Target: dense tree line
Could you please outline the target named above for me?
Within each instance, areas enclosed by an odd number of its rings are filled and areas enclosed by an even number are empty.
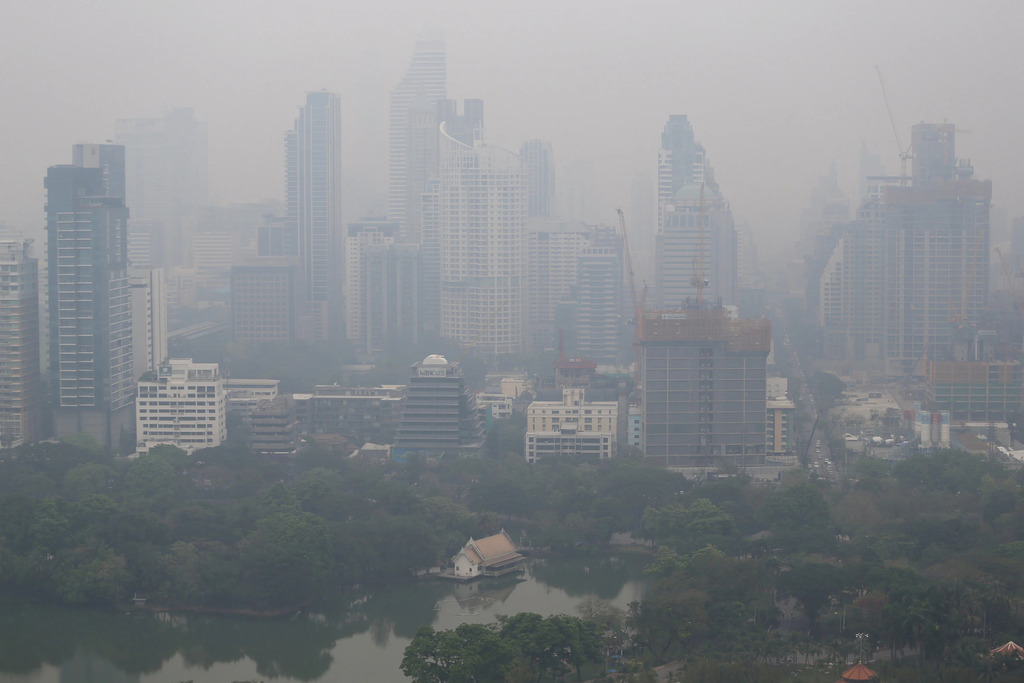
[[[612,531],[637,527],[646,507],[667,502],[685,482],[635,462],[556,464],[537,468],[513,459],[505,462],[489,459],[428,463],[415,459],[403,465],[356,461],[315,445],[293,460],[256,456],[238,442],[188,455],[173,447],[159,447],[136,459],[120,459],[83,440],[23,446],[0,455],[0,592],[73,604],[116,604],[139,594],[160,605],[274,610],[295,607],[344,585],[406,578],[413,572],[448,560],[469,536],[482,537],[507,526],[524,545],[558,549],[605,545]]]
[[[397,464],[356,461],[324,448],[311,447],[292,460],[261,457],[234,443],[190,455],[166,446],[136,459],[120,459],[83,440],[25,446],[0,454],[0,591],[20,597],[73,604],[117,604],[140,594],[162,605],[267,610],[293,608],[350,584],[395,580],[450,558],[469,536],[482,537],[504,527],[527,548],[580,552],[606,548],[614,532],[632,532],[658,548],[649,565],[654,586],[613,625],[601,626],[606,648],[618,646],[649,665],[682,658],[707,681],[718,666],[769,667],[785,663],[839,662],[878,649],[910,668],[899,680],[913,680],[916,671],[970,672],[977,677],[992,662],[981,655],[1024,629],[1024,509],[1020,474],[992,461],[949,450],[893,463],[862,459],[840,487],[798,470],[776,485],[733,476],[698,485],[637,460],[543,462],[529,467],[506,448],[492,449],[500,457]]]

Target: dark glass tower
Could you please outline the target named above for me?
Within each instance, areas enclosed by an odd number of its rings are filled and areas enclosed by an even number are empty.
[[[49,167],[46,178],[51,381],[55,436],[60,437],[84,432],[106,446],[116,445],[122,433],[132,429],[131,405],[135,394],[132,367],[132,324],[130,287],[127,272],[127,230],[128,210],[125,204],[125,157],[122,145],[74,145],[72,164]]]

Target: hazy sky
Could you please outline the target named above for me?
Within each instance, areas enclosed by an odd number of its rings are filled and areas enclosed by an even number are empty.
[[[503,2],[453,0],[292,1],[3,0],[0,27],[3,73],[0,111],[0,221],[21,230],[44,224],[42,180],[48,165],[70,162],[70,145],[113,138],[115,118],[160,117],[173,107],[192,107],[208,127],[211,198],[223,203],[282,197],[284,136],[306,91],[327,88],[342,96],[346,175],[353,180],[345,200],[367,205],[366,191],[384,192],[388,93],[404,71],[419,32],[441,28],[447,43],[449,96],[484,98],[488,131],[511,150],[530,137],[551,140],[559,164],[591,160],[609,224],[616,205],[628,208],[634,171],[655,172],[660,133],[669,113],[688,114],[739,222],[750,222],[761,243],[786,244],[816,178],[835,160],[843,187],[855,193],[858,151],[865,140],[895,174],[900,164],[874,66],[880,64],[905,144],[912,122],[948,120],[969,132],[957,136],[959,156],[972,158],[977,175],[994,181],[994,201],[1011,216],[1024,214],[1024,143],[1021,33],[1024,28],[1024,3],[1015,1],[725,1],[523,0]]]

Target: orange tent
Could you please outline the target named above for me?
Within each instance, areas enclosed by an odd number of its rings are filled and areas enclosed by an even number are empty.
[[[990,655],[998,655],[1010,657],[1014,657],[1020,659],[1024,659],[1024,648],[1009,640],[1006,644],[990,650]]]
[[[871,681],[876,679],[877,675],[874,671],[861,663],[859,663],[854,666],[842,674],[842,679],[836,683],[859,681]]]

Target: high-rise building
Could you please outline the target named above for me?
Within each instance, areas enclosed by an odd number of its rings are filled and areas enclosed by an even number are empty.
[[[556,207],[555,192],[555,168],[552,148],[549,142],[541,140],[529,140],[521,146],[520,155],[524,164],[527,181],[528,209],[528,218],[549,218],[553,216]]]
[[[124,148],[119,145],[74,145],[72,165],[50,166],[45,179],[48,251],[48,282],[52,403],[57,437],[85,432],[107,447],[118,443],[122,433],[131,430],[131,405],[134,398],[131,297],[127,268],[127,230],[128,210],[125,204]]]
[[[438,187],[438,219],[440,231],[441,299],[441,335],[475,347],[482,353],[493,355],[523,352],[524,344],[524,325],[526,258],[526,186],[522,162],[518,155],[478,139],[471,146],[447,134],[446,125],[441,126],[441,165]]]
[[[921,124],[913,126],[913,183],[909,186],[890,186],[886,191],[883,224],[885,236],[885,293],[887,374],[903,374],[914,371],[926,355],[930,358],[949,353],[952,345],[953,320],[977,322],[987,306],[989,265],[989,213],[991,201],[991,181],[972,180],[973,170],[968,162],[955,159],[953,124]]]
[[[733,220],[730,208],[720,191],[702,145],[695,142],[691,125],[685,115],[672,115],[662,135],[662,145],[659,155],[659,176],[658,195],[659,223],[656,241],[656,287],[659,306],[664,309],[681,308],[688,299],[701,299],[728,305],[735,302],[736,250]]]
[[[389,342],[416,343],[418,339],[419,263],[419,244],[378,244],[366,247],[363,252],[362,270],[363,278],[361,286],[365,316],[365,347],[368,351],[377,352],[384,350]]]
[[[129,223],[129,249],[133,265],[144,267],[153,266],[191,266],[193,228],[198,210],[208,202],[207,163],[207,142],[205,124],[197,120],[190,108],[175,108],[162,118],[117,120],[115,128],[115,143],[125,146],[126,205],[130,207],[132,215]]]
[[[231,308],[233,340],[240,343],[257,344],[269,342],[286,343],[298,338],[297,332],[303,323],[303,306],[300,293],[299,270],[295,257],[261,257],[246,264],[231,267]]]
[[[957,325],[978,322],[988,300],[991,182],[974,180],[969,161],[955,159],[954,125],[921,123],[913,127],[914,164],[912,178],[888,177],[868,178],[868,193],[855,221],[843,227],[820,280],[820,318],[825,330],[825,357],[867,370],[901,377],[923,370],[926,361],[950,358]]]
[[[559,332],[570,322],[555,314],[559,305],[574,299],[577,291],[579,258],[581,252],[591,240],[593,228],[584,224],[552,219],[540,220],[535,219],[527,222],[527,330],[529,347],[536,352],[556,348]]]
[[[438,175],[440,171],[439,166],[434,176],[428,181],[426,191],[421,195],[420,274],[418,316],[422,330],[436,334],[440,334],[441,308],[441,245],[442,233]],[[476,139],[481,136],[483,123],[483,101],[478,99],[465,99],[463,106],[463,113],[459,115],[457,101],[448,99],[437,102],[437,123],[438,164],[440,164],[440,126],[444,126],[447,139],[452,139],[472,147]]]
[[[388,218],[399,225],[399,240],[406,242],[418,242],[421,228],[421,196],[427,189],[429,180],[436,176],[438,152],[438,102],[447,98],[445,48],[443,39],[435,36],[417,41],[412,59],[403,77],[391,92],[389,117]]]
[[[293,129],[286,134],[286,205],[287,227],[283,252],[287,255],[297,255],[301,261],[303,282],[302,293],[308,306],[313,323],[312,336],[317,339],[337,338],[343,330],[343,300],[341,291],[344,280],[343,268],[341,164],[341,110],[339,98],[330,92],[321,91],[308,93],[305,105],[301,107]]]
[[[220,445],[227,437],[224,382],[217,363],[193,363],[191,359],[171,359],[159,365],[156,379],[138,382],[138,392],[136,428],[139,452],[145,452],[157,445],[167,444],[176,446],[190,453],[196,450]]]
[[[346,337],[360,348],[364,346],[366,339],[366,319],[369,312],[367,308],[365,282],[370,273],[364,272],[364,256],[366,248],[376,245],[394,245],[399,227],[395,221],[367,218],[348,225],[345,249],[347,262],[346,267]]]
[[[725,465],[748,466],[764,465],[766,450],[766,396],[767,358],[771,341],[770,321],[766,319],[738,319],[730,317],[723,307],[706,305],[701,307],[692,306],[681,311],[643,313],[640,327],[643,446],[645,456],[670,468],[713,468]]]
[[[621,238],[610,228],[595,228],[590,244],[582,249],[579,258],[577,272],[577,310],[575,330],[576,350],[580,356],[603,362],[615,362],[619,352],[619,334],[622,324],[623,302],[622,259]]]
[[[38,263],[32,253],[31,241],[0,240],[0,448],[7,448],[38,440],[43,437],[43,386],[40,362],[40,339]]]
[[[449,363],[445,357],[435,354],[414,365],[392,452],[396,458],[402,459],[411,453],[434,457],[469,455],[477,455],[483,443],[483,426],[473,398],[464,385],[460,366],[457,362]]]
[[[157,365],[168,358],[167,295],[163,268],[144,269],[130,268],[129,274],[132,302],[133,350],[133,375],[136,380],[140,379],[145,372],[157,370]]]

